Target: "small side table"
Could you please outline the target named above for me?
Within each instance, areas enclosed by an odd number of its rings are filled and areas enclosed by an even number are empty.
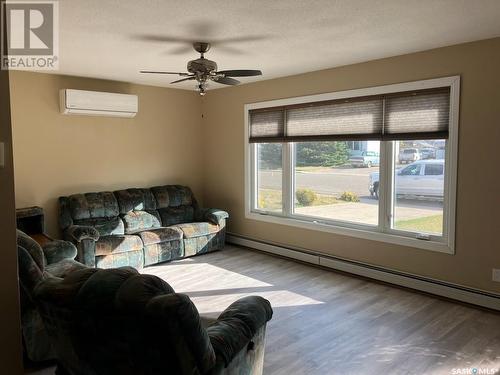
[[[53,239],[45,233],[44,218],[44,212],[42,207],[35,206],[29,207],[16,209],[17,228],[30,236],[42,246],[48,242],[52,241]]]

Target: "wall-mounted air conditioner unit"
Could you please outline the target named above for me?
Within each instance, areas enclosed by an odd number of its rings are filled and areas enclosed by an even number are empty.
[[[89,91],[70,89],[64,89],[60,91],[60,103],[61,113],[65,114],[76,115],[107,116],[132,118],[138,113],[138,95],[123,94]]]

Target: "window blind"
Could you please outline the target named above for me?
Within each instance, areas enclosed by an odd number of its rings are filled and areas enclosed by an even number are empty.
[[[370,137],[376,134],[381,134],[383,125],[383,102],[379,99],[368,100],[341,102],[324,105],[316,105],[311,107],[297,108],[292,108],[286,111],[286,115],[287,121],[286,126],[288,138],[301,139],[305,140],[311,137],[326,138],[332,139],[337,138],[341,139],[347,136]]]
[[[250,139],[255,139],[259,142],[264,142],[268,139],[273,142],[279,142],[283,141],[284,133],[284,110],[267,110],[262,111],[250,111]]]
[[[387,98],[385,102],[385,112],[384,139],[411,139],[448,138],[450,99],[450,94],[449,90],[436,92],[429,92],[421,94],[416,93],[404,96]]]
[[[441,89],[424,90],[366,97],[310,103],[263,109],[250,110],[250,143],[323,141],[336,140],[355,140],[359,139],[370,140],[444,139],[448,137],[450,101],[450,88],[439,88]]]

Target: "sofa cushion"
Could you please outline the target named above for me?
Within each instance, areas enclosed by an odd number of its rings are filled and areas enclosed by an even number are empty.
[[[119,206],[120,213],[125,214],[131,211],[141,211],[156,210],[156,202],[154,197],[152,193],[149,189],[137,188],[129,188],[131,189],[119,190],[114,192]]]
[[[118,216],[119,212],[118,204],[114,195],[110,192],[100,192],[96,193],[77,194],[69,196],[69,209],[73,220],[77,220],[93,218],[99,218],[103,217],[108,218]]]
[[[93,227],[99,232],[100,236],[119,235],[124,235],[124,225],[122,221],[119,217],[115,217],[107,218],[101,217],[103,218],[94,218],[78,220],[74,220],[74,224],[84,226],[88,226]]]
[[[95,256],[107,255],[112,254],[120,253],[137,250],[142,250],[143,246],[142,241],[139,236],[133,235],[118,235],[116,236],[105,236],[100,238],[96,243],[95,252]]]
[[[163,227],[164,228],[160,228],[143,231],[138,234],[142,240],[145,246],[164,242],[177,240],[181,240],[183,236],[183,232],[178,228],[172,227],[167,228]]]
[[[116,308],[125,313],[129,312],[133,314],[141,314],[150,300],[156,296],[175,293],[174,289],[165,281],[153,275],[134,275],[126,280],[117,291],[113,300]]]
[[[172,227],[172,228],[176,228],[180,229],[183,233],[185,238],[189,238],[203,236],[216,233],[219,231],[219,226],[212,223],[206,222],[197,222],[193,223],[189,223],[179,224]]]
[[[121,216],[125,226],[125,233],[129,234],[147,229],[161,227],[161,222],[160,217],[157,211],[131,211],[126,214]]]
[[[192,222],[194,219],[194,208],[191,206],[178,206],[180,207],[163,208],[158,210],[159,214],[161,218],[162,226],[168,226],[176,224]]]
[[[151,190],[155,198],[157,208],[162,208],[184,206],[191,206],[194,202],[193,195],[189,187],[177,185],[167,185],[165,186],[160,186],[152,187]]]
[[[46,271],[53,276],[58,277],[64,278],[66,277],[75,271],[82,269],[87,268],[85,265],[72,259],[65,259],[58,262],[47,265]]]

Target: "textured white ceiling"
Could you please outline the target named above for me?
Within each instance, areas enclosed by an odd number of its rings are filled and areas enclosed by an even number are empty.
[[[263,77],[242,78],[243,83],[279,77],[466,42],[500,36],[500,0],[252,0],[77,0],[60,0],[60,70],[55,73],[108,79],[161,86],[168,86],[177,76],[150,75],[140,74],[139,69],[185,71],[187,61],[198,57],[195,51],[187,48],[189,41],[219,41],[205,57],[216,61],[220,69],[262,69]],[[144,35],[170,39],[181,38],[186,42],[144,41]],[[193,89],[195,83],[189,82],[170,87]],[[249,39],[241,42],[223,41],[231,38]],[[221,87],[213,82],[212,88]]]

